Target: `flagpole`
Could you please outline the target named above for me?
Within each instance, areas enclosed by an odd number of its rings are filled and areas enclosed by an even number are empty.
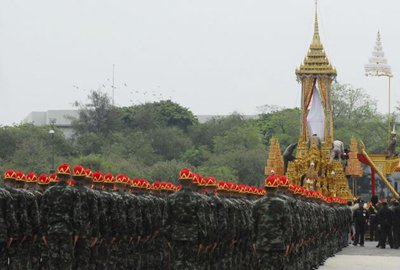
[[[390,144],[391,124],[390,126],[391,118],[391,77],[392,76],[388,75],[389,89],[389,104],[388,121],[388,144]]]

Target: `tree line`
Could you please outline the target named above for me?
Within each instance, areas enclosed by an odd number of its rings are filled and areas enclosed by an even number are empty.
[[[85,102],[77,102],[78,117],[72,121],[74,132],[73,138],[65,138],[62,131],[56,128],[54,138],[50,137],[48,132],[51,126],[38,127],[31,124],[20,124],[12,126],[4,126],[0,128],[0,171],[11,168],[27,172],[48,173],[51,165],[51,148],[54,143],[55,163],[81,164],[95,170],[114,173],[124,173],[132,177],[143,177],[153,181],[175,181],[181,167],[188,167],[206,175],[212,175],[222,180],[238,181],[252,185],[258,185],[264,177],[264,168],[268,155],[269,140],[273,135],[280,141],[282,150],[290,144],[298,140],[300,129],[300,108],[282,108],[270,106],[256,117],[249,119],[237,113],[222,117],[217,116],[201,124],[190,110],[170,100],[149,103],[124,107],[113,106],[109,96],[102,91],[92,91]],[[333,106],[335,138],[344,141],[347,146],[353,136],[364,141],[369,152],[382,152],[386,150],[387,124],[385,116],[377,113],[376,102],[362,89],[358,89],[349,85],[336,83],[333,87]]]

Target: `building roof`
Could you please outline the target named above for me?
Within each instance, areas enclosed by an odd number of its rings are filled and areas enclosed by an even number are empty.
[[[76,110],[47,110],[49,111],[41,112],[32,112],[21,122],[26,123],[31,123],[37,126],[42,126],[49,125],[53,124],[58,127],[68,127],[72,126],[72,121],[73,119],[78,117],[78,111]]]

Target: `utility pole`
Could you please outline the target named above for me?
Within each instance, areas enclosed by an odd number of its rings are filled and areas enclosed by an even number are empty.
[[[113,64],[112,80],[112,105],[115,106],[115,83],[114,85],[115,81],[115,64]]]

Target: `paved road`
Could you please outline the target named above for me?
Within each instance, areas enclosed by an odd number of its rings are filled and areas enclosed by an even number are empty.
[[[319,268],[319,270],[332,270],[334,269],[353,270],[400,270],[400,249],[395,250],[387,247],[384,249],[376,248],[377,242],[366,242],[365,247],[355,246],[351,245],[340,252],[334,257],[327,260],[324,265]]]

